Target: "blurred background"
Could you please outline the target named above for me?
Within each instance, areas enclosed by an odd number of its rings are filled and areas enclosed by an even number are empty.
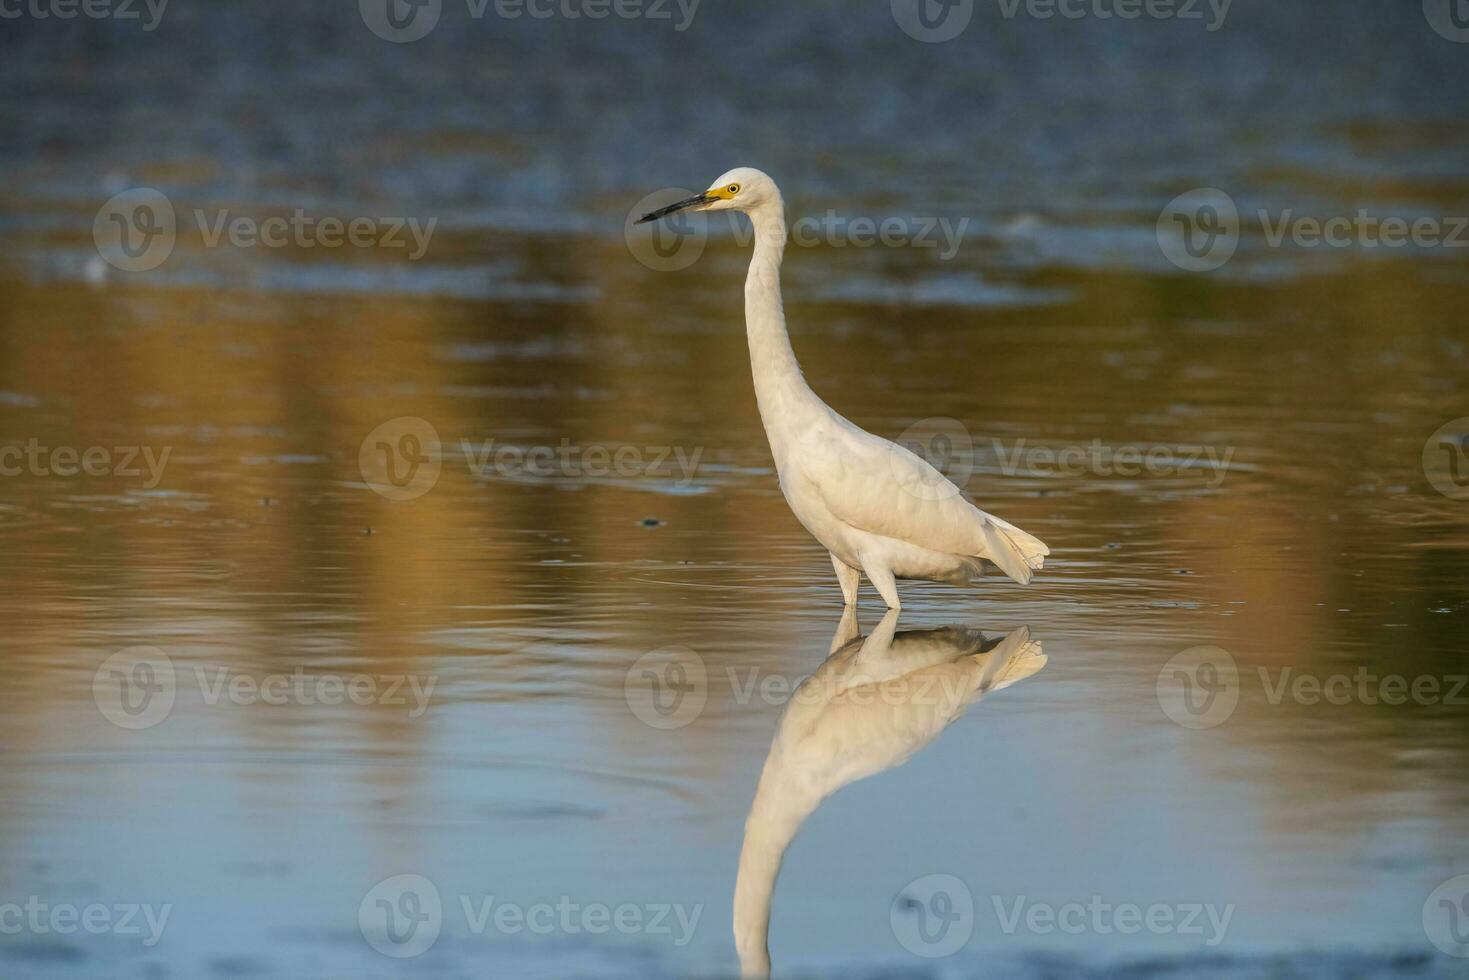
[[[0,1],[0,659],[0,973],[7,977],[735,976],[731,906],[745,819],[786,699],[749,681],[799,682],[825,659],[842,610],[828,560],[781,499],[751,391],[741,304],[748,238],[742,218],[633,229],[629,219],[740,164],[767,170],[807,233],[787,250],[784,287],[794,347],[815,390],[852,421],[890,438],[910,434],[986,507],[1049,542],[1052,559],[1028,590],[994,576],[967,590],[905,584],[902,629],[1030,630],[1049,660],[1042,672],[976,706],[910,762],[833,794],[800,828],[773,897],[770,955],[783,976],[1461,976],[1469,926],[1468,874],[1469,455],[1469,185],[1469,12],[1460,0],[1148,4],[927,1],[423,2]],[[1231,909],[1227,930],[1007,927],[999,908],[1092,901]],[[925,945],[903,927],[909,886],[936,873],[959,879],[973,902],[957,949]],[[1235,707],[1179,724],[1167,665],[1199,645],[1219,648]],[[666,909],[668,928],[592,929],[574,915],[542,930],[475,918],[484,904]],[[1332,704],[1278,686],[1363,673],[1434,679],[1439,693],[1385,702],[1373,680]],[[669,717],[635,666],[698,663],[701,710]],[[1044,453],[1158,449],[1159,467],[1055,466]],[[382,939],[380,926],[432,916],[423,880],[441,905],[425,946]],[[99,907],[95,930],[26,910]],[[1408,244],[1383,244],[1386,219],[1420,231]],[[358,680],[362,697],[323,697],[319,684]],[[1191,462],[1193,447],[1229,457],[1225,470]],[[883,610],[869,589],[859,619],[870,631]],[[1309,226],[1346,218],[1330,243]]]

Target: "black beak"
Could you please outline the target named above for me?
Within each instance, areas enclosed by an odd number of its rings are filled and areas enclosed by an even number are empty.
[[[667,215],[708,203],[715,199],[704,193],[694,196],[658,209],[644,215],[635,222],[640,224],[656,220]]]

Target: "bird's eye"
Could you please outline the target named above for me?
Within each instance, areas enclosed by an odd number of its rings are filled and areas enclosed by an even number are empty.
[[[736,194],[739,192],[740,186],[737,184],[730,184],[727,189],[730,194]]]

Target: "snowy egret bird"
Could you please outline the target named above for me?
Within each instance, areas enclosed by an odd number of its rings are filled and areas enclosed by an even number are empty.
[[[760,170],[740,167],[726,172],[707,191],[642,216],[640,224],[680,211],[738,210],[747,214],[754,228],[754,247],[745,287],[746,324],[757,403],[777,469],[779,484],[796,518],[829,551],[846,604],[856,603],[861,574],[865,573],[891,610],[901,607],[894,578],[968,584],[987,559],[1020,584],[1027,584],[1050,550],[1039,539],[978,508],[944,475],[912,451],[861,429],[831,409],[807,386],[791,346],[784,317],[779,276],[787,236],[783,199],[774,181]]]
[[[931,742],[969,706],[988,693],[1003,689],[1040,672],[1048,660],[1026,627],[990,641],[978,630],[956,627],[896,633],[897,613],[891,610],[868,638],[860,638],[853,607],[848,606],[833,640],[831,655],[791,697],[771,745],[747,819],[733,901],[733,930],[742,972],[746,977],[766,977],[770,969],[767,939],[773,894],[786,851],[802,825],[825,799],[849,784],[901,764]]]

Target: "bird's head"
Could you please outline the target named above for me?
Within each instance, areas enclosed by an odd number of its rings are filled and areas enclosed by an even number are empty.
[[[759,169],[739,167],[728,171],[716,180],[706,191],[643,215],[637,223],[649,222],[676,212],[734,210],[750,213],[781,204],[780,192],[772,179]]]

